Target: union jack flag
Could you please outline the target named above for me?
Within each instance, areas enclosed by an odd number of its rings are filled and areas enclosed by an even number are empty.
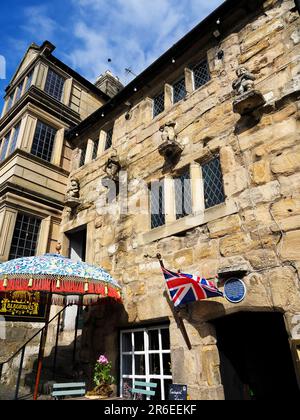
[[[170,294],[175,306],[176,307],[197,301],[219,297],[224,297],[223,293],[217,288],[213,282],[207,280],[197,276],[189,275],[191,274],[175,273],[170,271],[164,268],[162,268],[163,273],[166,280],[167,284]]]

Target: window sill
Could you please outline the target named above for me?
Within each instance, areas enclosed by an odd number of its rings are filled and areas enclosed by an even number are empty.
[[[138,238],[139,245],[146,245],[151,243],[183,232],[206,224],[213,221],[229,216],[238,212],[237,204],[231,199],[226,201],[226,203],[217,206],[206,210],[204,212],[196,213],[192,215],[186,217],[159,228],[154,229],[149,232],[143,234]]]

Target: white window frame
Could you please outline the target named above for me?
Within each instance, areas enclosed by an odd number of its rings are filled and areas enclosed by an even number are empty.
[[[163,375],[163,354],[171,354],[171,348],[168,350],[162,350],[162,341],[161,330],[169,330],[169,326],[157,326],[155,327],[147,328],[143,328],[124,330],[120,331],[120,394],[123,399],[123,383],[124,379],[128,379],[133,381],[133,382],[137,380],[148,383],[154,380],[160,380],[161,384],[161,392],[162,400],[166,400],[167,395],[167,390],[164,389],[164,380],[173,380],[172,375]],[[150,374],[150,367],[149,360],[151,354],[158,354],[160,359],[160,374],[158,375]],[[145,375],[135,375],[135,356],[140,356],[138,355],[145,356]],[[158,331],[159,341],[159,350],[149,350],[149,331]],[[144,351],[134,351],[134,335],[139,332],[144,332]],[[132,356],[132,375],[123,374],[123,356]],[[131,334],[132,346],[133,351],[129,352],[123,351],[123,342],[122,338],[124,334]],[[146,400],[150,400],[150,396],[147,396]]]

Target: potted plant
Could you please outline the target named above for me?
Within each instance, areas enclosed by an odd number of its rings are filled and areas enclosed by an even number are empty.
[[[111,374],[112,367],[112,363],[109,361],[105,355],[101,355],[97,361],[95,366],[93,379],[95,386],[94,390],[87,395],[91,397],[106,398],[110,398],[113,393],[112,386],[115,382],[114,378]]]

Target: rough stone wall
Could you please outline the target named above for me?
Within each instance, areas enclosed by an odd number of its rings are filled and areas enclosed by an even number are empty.
[[[165,176],[163,169],[164,162],[157,149],[160,136],[159,127],[171,120],[177,123],[178,137],[186,146],[177,169],[196,161],[200,163],[219,151],[227,199],[225,204],[208,211],[207,222],[188,228],[183,226],[182,231],[172,236],[167,226],[153,241],[144,239],[149,231],[149,219],[143,215],[98,215],[95,203],[99,198],[99,180],[104,177],[104,165],[108,156],[107,152],[94,162],[73,174],[80,180],[82,205],[76,217],[65,214],[62,230],[66,231],[87,223],[89,232],[88,253],[89,260],[104,267],[123,285],[125,310],[128,316],[128,323],[141,323],[151,320],[170,319],[173,373],[175,382],[188,383],[192,399],[220,399],[224,398],[219,368],[220,363],[214,330],[208,321],[240,310],[259,311],[277,310],[284,313],[289,333],[293,316],[300,311],[300,287],[299,278],[300,254],[300,124],[299,114],[300,64],[299,60],[300,48],[299,18],[292,1],[267,1],[265,5],[265,13],[222,41],[221,47],[225,53],[224,60],[216,60],[216,48],[209,49],[208,56],[212,79],[207,85],[189,94],[186,99],[175,105],[154,120],[147,122],[147,102],[142,102],[133,109],[131,121],[126,121],[123,114],[115,122],[114,145],[128,172],[129,182],[138,179],[148,182]],[[193,345],[192,351],[188,352],[164,297],[165,286],[158,262],[147,259],[144,255],[156,255],[157,251],[162,253],[167,267],[214,277],[222,269],[230,267],[245,269],[248,294],[245,302],[234,306],[223,300],[192,304],[185,316],[185,323]],[[232,112],[232,81],[236,78],[235,71],[241,65],[245,65],[257,76],[256,87],[265,97],[267,104],[256,119],[238,116]],[[132,204],[142,199],[137,183],[133,181],[129,199]],[[117,351],[109,347],[108,352],[117,364]]]

